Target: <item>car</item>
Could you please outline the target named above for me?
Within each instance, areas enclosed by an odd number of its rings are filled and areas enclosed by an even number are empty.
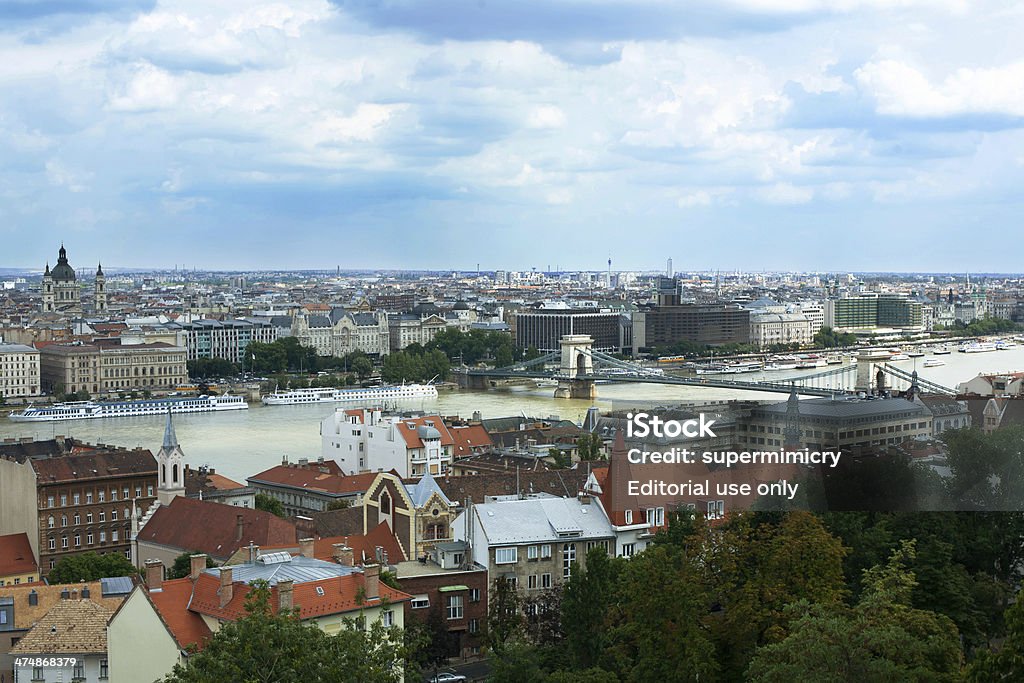
[[[446,672],[442,672],[429,679],[429,683],[467,683],[468,679],[464,675]]]

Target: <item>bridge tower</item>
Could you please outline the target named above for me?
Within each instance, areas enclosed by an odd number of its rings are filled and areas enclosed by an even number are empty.
[[[857,375],[855,387],[855,391],[864,392],[870,394],[876,386],[876,373],[880,371],[881,366],[889,360],[892,354],[888,351],[870,350],[863,350],[857,357]]]
[[[590,353],[594,340],[588,335],[565,335],[560,339],[561,361],[559,373],[559,384],[554,394],[554,398],[567,398],[590,399],[596,398],[595,384],[593,379],[580,379],[594,375],[593,359]]]

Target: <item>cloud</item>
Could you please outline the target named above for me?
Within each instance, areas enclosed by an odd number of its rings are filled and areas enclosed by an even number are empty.
[[[115,85],[108,99],[108,106],[112,111],[127,112],[139,112],[170,108],[178,102],[185,88],[184,82],[179,78],[153,65],[143,62],[132,65],[119,83]]]
[[[878,112],[886,115],[929,118],[955,116],[967,114],[993,114],[1024,118],[1024,61],[988,68],[958,68],[937,83],[933,83],[922,71],[907,63],[890,59],[869,62],[855,71],[854,75],[859,86],[876,100]]]
[[[813,188],[804,186],[796,186],[790,183],[776,183],[776,184],[758,189],[755,195],[760,199],[771,204],[790,205],[806,204],[814,198],[814,192]]]

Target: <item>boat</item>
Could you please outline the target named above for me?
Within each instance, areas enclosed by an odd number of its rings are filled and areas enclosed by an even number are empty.
[[[797,364],[797,369],[810,369],[827,366],[826,360],[818,356],[812,355],[800,359]]]
[[[950,349],[943,347],[939,347],[932,350],[933,355],[947,355],[953,353]]]
[[[436,387],[431,384],[404,384],[391,386],[337,389],[333,388],[314,388],[279,391],[265,395],[260,399],[264,405],[292,405],[314,403],[345,402],[375,402],[414,399],[437,398],[438,394]]]
[[[923,367],[933,367],[942,366],[946,364],[944,360],[932,358],[926,359],[923,363]]]
[[[536,379],[535,384],[538,388],[553,387],[558,387],[558,380],[554,379]]]
[[[838,355],[831,355],[826,357],[826,365],[842,365],[844,361],[842,356],[837,354]]]
[[[990,342],[975,342],[962,345],[959,350],[961,353],[974,353],[994,351],[997,350],[997,344]]]
[[[122,417],[132,417],[173,413],[189,413],[247,409],[248,405],[242,396],[227,395],[215,396],[204,395],[196,397],[168,398],[133,401],[107,402],[80,401],[60,403],[49,406],[33,406],[9,415],[11,420],[40,422]]]
[[[922,357],[926,355],[924,351],[920,350],[914,350],[912,351],[908,351],[906,355],[910,358],[917,358]]]
[[[764,367],[764,371],[773,371],[792,370],[797,368],[797,363],[783,363],[773,362],[768,364]]]
[[[1000,340],[995,342],[996,350],[1006,350],[1018,347],[1014,342],[1005,340]]]
[[[895,353],[888,359],[891,361],[903,361],[910,360],[911,357],[907,354],[901,353]]]

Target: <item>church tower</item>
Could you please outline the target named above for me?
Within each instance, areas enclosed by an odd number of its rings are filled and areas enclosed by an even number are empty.
[[[53,280],[48,262],[47,262],[42,281],[42,312],[54,312],[54,299]]]
[[[162,446],[157,455],[158,473],[158,485],[157,500],[162,505],[169,505],[175,496],[185,496],[184,454],[177,441],[170,410],[168,410],[166,427]]]
[[[98,266],[95,277],[94,298],[94,311],[97,313],[106,313],[107,309],[107,297],[105,289],[105,277],[102,269],[102,265],[98,263]]]

